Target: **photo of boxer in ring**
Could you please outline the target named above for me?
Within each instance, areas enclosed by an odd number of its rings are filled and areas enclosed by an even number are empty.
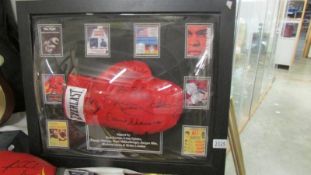
[[[207,109],[209,108],[210,94],[210,78],[208,77],[195,77],[187,76],[189,77],[185,77],[184,84],[184,105],[186,109]]]

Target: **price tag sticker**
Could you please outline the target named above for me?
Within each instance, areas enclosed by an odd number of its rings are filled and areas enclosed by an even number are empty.
[[[225,139],[213,139],[213,148],[216,149],[226,149],[227,147],[227,140]]]

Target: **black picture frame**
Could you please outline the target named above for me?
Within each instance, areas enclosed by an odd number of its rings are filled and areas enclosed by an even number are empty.
[[[43,1],[31,0],[29,1],[18,1],[17,5],[20,45],[22,61],[23,77],[26,105],[27,119],[31,153],[41,157],[49,161],[56,166],[69,167],[108,166],[127,168],[142,172],[147,172],[177,174],[195,174],[224,175],[226,150],[213,148],[213,139],[227,139],[228,116],[230,93],[232,63],[234,40],[235,8],[236,4],[235,0],[198,0],[194,1],[184,0],[89,0],[63,0]],[[39,77],[34,73],[34,68],[32,32],[32,23],[31,19],[32,15],[84,14],[86,13],[116,14],[125,13],[145,14],[162,13],[172,14],[176,13],[203,14],[209,14],[214,16],[219,20],[217,31],[215,31],[214,52],[216,56],[214,60],[213,74],[214,76],[213,83],[214,87],[213,92],[214,99],[210,106],[213,110],[213,115],[209,129],[210,137],[208,145],[209,149],[212,149],[209,161],[200,164],[189,161],[188,163],[145,161],[114,159],[108,158],[64,156],[60,156],[44,153],[42,147],[37,106],[35,99],[34,80]]]

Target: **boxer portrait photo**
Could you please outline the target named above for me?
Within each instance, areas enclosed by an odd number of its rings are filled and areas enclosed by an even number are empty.
[[[186,37],[185,50],[185,58],[200,58],[204,53],[207,49],[211,49],[212,31],[212,24],[198,23],[195,23],[191,24],[186,24],[186,29],[185,33]]]

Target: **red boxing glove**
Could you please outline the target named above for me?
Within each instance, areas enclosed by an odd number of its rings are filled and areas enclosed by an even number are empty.
[[[183,96],[182,89],[178,86],[171,82],[153,77],[149,68],[145,63],[138,61],[124,61],[111,66],[98,77],[94,78],[85,76],[69,74],[68,79],[65,100],[65,111],[66,115],[69,119],[86,122],[87,124],[100,125],[125,131],[131,132],[136,134],[155,133],[164,131],[172,127],[177,123],[183,108]]]
[[[46,162],[45,161],[31,155],[23,153],[17,153],[6,151],[0,151],[0,174],[3,175],[20,175],[24,174],[31,175],[55,175],[56,173],[56,168],[50,164]]]

